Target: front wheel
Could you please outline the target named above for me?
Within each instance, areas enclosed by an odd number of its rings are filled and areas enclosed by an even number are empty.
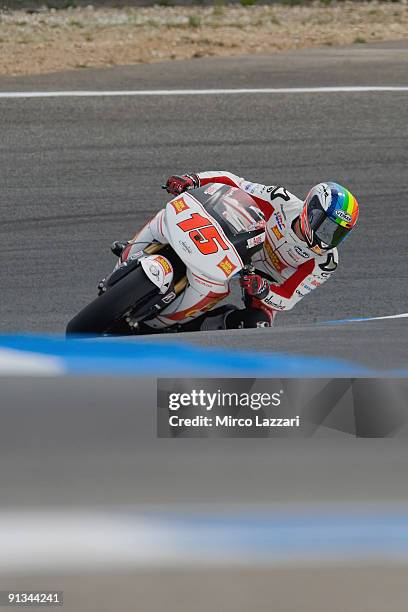
[[[123,326],[125,315],[150,308],[161,297],[158,289],[146,276],[142,268],[138,267],[85,307],[68,323],[66,330],[66,336],[85,334],[94,335],[114,334],[116,328]]]

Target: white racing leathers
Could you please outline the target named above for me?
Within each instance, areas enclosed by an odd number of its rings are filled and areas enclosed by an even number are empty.
[[[324,283],[333,273],[337,267],[338,261],[337,248],[319,255],[313,252],[295,233],[292,225],[303,209],[303,202],[281,186],[268,186],[248,181],[231,173],[220,171],[198,173],[201,186],[216,182],[240,188],[250,195],[266,217],[266,236],[263,250],[255,254],[252,259],[256,272],[265,278],[269,285],[269,292],[263,299],[253,298],[250,307],[260,309],[267,313],[271,324],[277,311],[289,310],[306,295]],[[152,327],[160,328],[186,322],[204,313],[229,294],[228,283],[222,284],[196,275],[187,269],[188,285],[183,293],[155,319],[147,323]],[[163,229],[163,217],[164,211],[160,211],[142,230],[135,239],[135,243],[125,251],[124,258],[143,248],[154,240],[167,244]]]

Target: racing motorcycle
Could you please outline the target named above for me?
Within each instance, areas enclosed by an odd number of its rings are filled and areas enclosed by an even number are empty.
[[[163,227],[168,244],[153,242],[141,251],[131,254],[105,279],[99,285],[99,296],[79,312],[67,325],[66,335],[122,335],[148,333],[143,322],[153,319],[164,310],[185,290],[187,283],[186,268],[217,282],[225,282],[238,275],[253,271],[251,260],[252,255],[262,248],[265,237],[265,221],[263,215],[249,195],[242,190],[217,183],[213,183],[184,193],[168,202],[165,209]],[[175,326],[161,331],[176,331]]]

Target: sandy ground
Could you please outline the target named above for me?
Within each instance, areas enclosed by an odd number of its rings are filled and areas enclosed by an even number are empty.
[[[0,11],[0,75],[36,74],[88,67],[98,67],[201,57],[275,52],[281,50],[326,45],[337,45],[401,39],[408,37],[408,0],[400,2],[344,2],[328,5],[319,1],[305,6],[276,5],[272,6],[225,6],[218,4],[213,7],[166,7],[111,9],[95,9],[91,6],[86,8],[59,10],[40,10],[34,13],[22,11]]]
[[[192,612],[247,612],[252,609],[258,612],[291,612],[300,610],[307,612],[407,612],[408,575],[407,566],[390,562],[383,564],[317,567],[284,567],[236,569],[206,568],[197,571],[185,569],[142,569],[137,572],[123,571],[102,575],[89,574],[70,576],[52,575],[48,576],[0,577],[0,588],[10,590],[37,590],[45,585],[51,590],[64,590],[64,612],[110,612],[114,610],[132,610],[147,612]],[[25,606],[28,610],[35,612],[38,608]]]

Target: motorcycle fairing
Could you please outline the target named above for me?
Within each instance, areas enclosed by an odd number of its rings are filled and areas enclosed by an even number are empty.
[[[166,207],[165,216],[164,231],[170,244],[189,269],[196,273],[216,282],[224,282],[232,277],[237,272],[243,268],[244,264],[239,254],[219,223],[191,193],[185,193],[170,201]]]

